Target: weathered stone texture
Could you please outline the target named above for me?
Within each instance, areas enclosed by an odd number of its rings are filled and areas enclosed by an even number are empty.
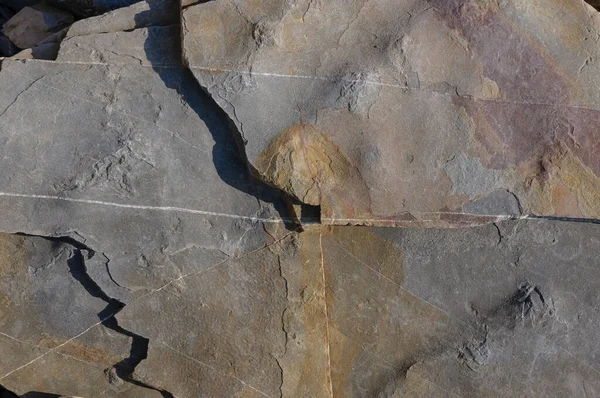
[[[330,142],[325,148],[299,141],[295,153],[307,152],[305,164],[316,149],[324,159],[345,156],[358,180],[345,188],[346,170],[330,170],[319,161],[309,171],[296,168],[297,163],[274,162],[262,176],[301,200],[322,205],[322,221],[328,224],[365,224],[418,226],[475,224],[527,215],[585,218],[598,218],[598,170],[594,146],[597,139],[598,106],[595,33],[599,27],[595,10],[580,1],[458,1],[386,0],[349,2],[279,1],[255,2],[219,0],[188,6],[182,10],[183,56],[197,78],[236,123],[246,143],[245,148],[249,161],[261,172],[261,164],[292,129],[307,125]],[[327,182],[316,179],[310,196],[295,189],[323,173],[332,173]],[[501,201],[497,191],[508,192]],[[473,205],[485,199],[486,206]]]
[[[24,8],[16,14],[3,25],[2,31],[16,46],[24,49],[34,47],[42,42],[51,35],[73,23],[73,16],[70,14],[61,10],[44,5],[36,5],[36,6]]]
[[[50,62],[33,59],[0,60],[0,397],[5,387],[27,398],[38,393],[90,397],[580,397],[600,395],[598,239],[597,83],[596,60],[599,14],[579,1],[380,0],[362,1],[217,0],[206,2],[149,0],[96,17],[80,20],[18,55],[37,59],[36,51],[48,45]],[[462,229],[387,228],[381,226],[468,226]],[[539,220],[536,215],[570,220]]]

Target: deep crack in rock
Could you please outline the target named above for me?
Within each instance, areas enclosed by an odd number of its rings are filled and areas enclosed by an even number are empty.
[[[46,240],[67,244],[75,248],[72,257],[67,260],[70,275],[92,296],[106,302],[106,307],[98,315],[102,325],[122,335],[132,339],[129,356],[120,361],[105,371],[110,383],[115,384],[114,375],[126,382],[145,388],[157,391],[165,398],[173,398],[172,393],[139,380],[135,376],[135,369],[141,362],[147,358],[148,353],[149,339],[121,327],[115,317],[126,305],[122,302],[107,295],[88,273],[85,261],[99,254],[93,249],[71,237],[64,236],[58,237],[52,237],[20,233],[14,235],[42,238]]]

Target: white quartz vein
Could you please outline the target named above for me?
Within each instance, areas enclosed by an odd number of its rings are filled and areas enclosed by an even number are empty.
[[[62,343],[40,355],[26,363],[7,373],[4,376],[0,377],[0,380],[2,380],[14,373],[28,366],[41,359],[49,354],[54,352],[67,344],[83,335],[98,325],[107,320],[113,316],[113,313],[95,323],[78,334]]]
[[[17,60],[20,62],[60,64],[87,65],[95,65],[107,67],[120,67],[130,65],[136,67],[146,67],[156,69],[186,69],[204,71],[212,75],[215,72],[230,73],[234,73],[252,76],[257,76],[281,78],[289,78],[309,80],[318,80],[336,82],[359,83],[399,89],[401,90],[425,92],[447,98],[454,97],[462,98],[473,101],[478,101],[486,103],[497,103],[522,106],[526,105],[552,107],[563,107],[571,109],[577,109],[595,111],[600,111],[600,105],[595,107],[594,104],[568,104],[556,102],[540,102],[522,101],[506,99],[501,99],[481,98],[466,94],[462,95],[441,92],[424,88],[410,87],[402,84],[386,83],[373,80],[353,79],[349,79],[343,76],[320,76],[263,72],[254,70],[248,71],[201,66],[161,65],[117,64],[111,64],[95,62],[56,61],[37,60]],[[0,62],[8,59],[0,57]],[[56,87],[48,86],[58,90]],[[158,126],[160,129],[165,127]]]
[[[278,224],[293,220],[292,219],[256,217],[252,216],[246,216],[202,210],[170,206],[156,206],[110,202],[90,199],[64,197],[48,195],[28,194],[5,192],[0,192],[0,197],[9,197],[29,199],[50,200],[77,203],[106,206],[128,209],[141,210],[176,212],[200,215],[220,217],[235,219],[239,219],[254,222],[274,223]]]

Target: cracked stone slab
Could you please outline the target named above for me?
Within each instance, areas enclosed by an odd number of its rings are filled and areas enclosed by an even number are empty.
[[[379,0],[347,2],[217,0],[205,3],[182,4],[183,58],[198,80],[235,123],[243,139],[248,160],[262,178],[304,202],[321,205],[324,224],[431,226],[469,225],[527,216],[598,218],[599,169],[595,147],[599,117],[597,40],[600,24],[596,10],[582,1],[558,0],[547,1],[409,0]]]
[[[226,262],[203,273],[177,281],[164,289],[129,305],[117,316],[121,324],[150,338],[148,359],[142,362],[136,372],[166,386],[175,396],[194,396],[200,393],[206,396],[243,396],[258,397],[297,396],[325,397],[330,396],[326,339],[326,327],[320,253],[315,247],[318,243],[318,232],[314,230],[302,234],[292,233],[281,239],[273,242],[266,248]],[[149,319],[138,315],[147,312],[160,313],[160,317]],[[188,324],[192,327],[171,327],[175,324]]]
[[[598,391],[598,333],[596,260],[598,224],[524,220],[461,230],[433,229],[426,230],[353,227],[310,227],[301,233],[280,231],[280,224],[266,228],[273,237],[266,247],[174,279],[163,287],[131,300],[114,318],[122,328],[149,339],[147,355],[135,369],[136,378],[177,396],[213,395],[276,396],[456,396],[461,397],[506,396],[539,396],[539,391],[558,391],[565,396],[576,396],[582,391]],[[38,347],[21,347],[22,341],[39,343],[35,334],[54,335],[57,342],[74,337],[68,333],[82,331],[81,324],[59,316],[48,316],[42,327],[15,329],[20,323],[3,314],[2,331],[8,330],[13,338],[1,348],[21,359],[6,366],[11,374],[0,381],[12,389],[27,390],[29,380],[38,380],[49,391],[59,393],[88,391],[71,380],[76,374],[42,372],[52,358],[62,361],[85,360],[90,388],[106,388],[106,396],[129,396],[129,383],[106,386],[106,365],[130,352],[126,341],[93,319],[105,302],[84,292],[76,278],[54,273],[68,268],[60,254],[61,243],[50,249],[45,239],[3,235],[2,294],[38,289],[56,294],[80,290],[76,303],[93,327],[56,351],[34,360],[47,351]],[[18,253],[27,240],[41,241],[37,253],[27,255],[30,266],[41,271],[39,281],[26,277],[30,272]],[[27,304],[41,312],[58,301],[39,299]],[[47,285],[45,280],[55,280],[60,286]],[[28,316],[20,322],[39,322]],[[24,286],[5,287],[18,281]]]
[[[540,221],[508,221],[499,224],[461,230],[336,227],[323,230],[322,238],[333,396],[445,397],[526,396],[583,396],[597,394],[600,364],[597,350],[598,326],[596,284],[597,224]]]
[[[71,331],[54,337],[50,328],[43,329],[53,339],[50,348],[20,347],[20,341],[10,341],[6,353],[18,352],[0,382],[25,393],[33,383],[45,392],[67,393],[80,396],[153,396],[174,388],[170,380],[160,380],[159,369],[149,373],[137,366],[162,345],[148,346],[148,339],[157,337],[144,329],[134,330],[116,317],[123,307],[195,275],[199,275],[227,261],[262,248],[284,232],[285,203],[278,191],[261,183],[249,173],[226,118],[197,85],[193,77],[177,61],[174,52],[164,52],[164,44],[178,49],[178,30],[168,26],[136,29],[128,32],[112,32],[72,36],[60,45],[59,62],[3,60],[0,75],[3,91],[0,101],[1,181],[0,200],[1,230],[68,239],[87,248],[95,254],[85,259],[85,276],[95,287],[86,298],[99,297],[100,308],[83,306],[89,319],[80,322],[70,318],[69,308],[55,316],[55,323]],[[267,365],[260,380],[278,388],[281,370],[271,353],[271,341],[265,340],[261,364]],[[276,256],[271,256],[265,286],[276,286],[274,308],[285,304],[285,292]],[[286,341],[280,314],[266,320],[271,327],[273,340]],[[43,371],[54,362],[69,370],[79,366],[80,370],[66,373]],[[115,57],[89,58],[97,50],[106,49],[108,43]],[[3,318],[11,331],[26,320]],[[109,358],[94,354],[97,347],[111,347]],[[281,225],[282,233],[265,231],[267,224]],[[84,386],[73,382],[72,376],[89,383]],[[67,291],[63,286],[51,286],[56,292]],[[254,308],[260,311],[264,303],[255,301]],[[81,377],[79,372],[90,372],[91,377]],[[64,278],[65,287],[75,279]],[[57,305],[52,298],[43,305]],[[240,314],[231,317],[234,326]],[[110,340],[115,334],[119,345]],[[77,365],[83,357],[86,366]],[[16,333],[15,339],[27,341]],[[35,115],[26,111],[35,107]]]
[[[79,396],[97,396],[133,397],[141,395],[161,397],[158,393],[154,395],[146,389],[131,384],[118,388],[110,383],[103,371],[123,359],[121,355],[129,350],[129,337],[100,325],[79,338],[71,339],[98,321],[98,315],[106,305],[100,297],[92,296],[86,289],[78,275],[81,271],[78,257],[84,255],[75,247],[65,242],[37,237],[0,234],[0,300],[2,307],[0,314],[0,372],[1,384],[22,395],[43,387],[42,393],[55,393]]]
[[[182,68],[154,68],[135,64],[105,65],[3,60],[0,75],[3,92],[0,101],[1,181],[0,206],[5,215],[0,222],[2,230],[49,236],[69,236],[100,253],[90,271],[103,281],[103,286],[111,295],[125,301],[138,290],[151,289],[171,279],[196,268],[199,260],[209,266],[225,258],[250,251],[262,246],[268,239],[262,224],[283,222],[276,207],[284,206],[277,192],[254,181],[238,158],[235,141],[209,100],[197,89],[193,78]],[[38,110],[33,114],[27,111],[32,107]],[[133,30],[130,34],[142,40]],[[143,46],[147,38],[137,43]]]
[[[282,238],[271,241],[268,247],[228,260],[196,274],[175,280],[161,289],[131,301],[114,319],[121,329],[148,339],[147,354],[135,369],[135,380],[151,387],[142,391],[140,384],[125,383],[107,372],[120,357],[134,356],[135,342],[129,347],[113,324],[100,325],[93,317],[106,304],[105,300],[86,291],[73,267],[64,262],[72,253],[59,258],[52,255],[66,245],[42,238],[1,235],[0,250],[3,265],[0,283],[8,285],[22,279],[19,289],[13,289],[18,300],[23,300],[21,292],[31,291],[32,297],[37,297],[36,289],[65,295],[71,285],[82,292],[63,304],[80,309],[91,317],[87,323],[57,315],[59,300],[45,300],[43,296],[29,305],[34,312],[52,309],[55,316],[46,316],[54,327],[77,329],[60,336],[50,325],[37,328],[44,337],[41,342],[50,346],[31,347],[30,341],[36,341],[25,325],[35,324],[37,317],[14,320],[2,313],[0,343],[6,336],[9,341],[0,345],[1,354],[14,352],[15,363],[4,363],[6,375],[0,375],[0,384],[20,393],[34,387],[43,392],[67,393],[80,396],[126,397],[131,396],[152,396],[159,389],[175,396],[277,396],[329,396],[327,373],[326,329],[320,252],[312,246],[318,243],[318,233],[299,234],[287,232]],[[41,246],[33,256],[19,255],[28,240]],[[41,268],[45,273],[36,282],[27,277],[28,267]],[[19,302],[5,301],[5,308],[18,314]],[[50,276],[63,283],[60,287],[42,283]],[[57,363],[69,370],[78,365],[81,370],[74,372],[60,372]],[[61,275],[60,270],[71,268],[71,274]],[[269,231],[272,235],[280,235],[276,228]],[[81,377],[79,371],[87,371],[88,377]],[[86,301],[95,302],[97,306],[85,305]],[[57,372],[43,370],[49,366]]]
[[[598,395],[598,360],[597,271],[598,224],[524,220],[458,230],[307,226],[301,234],[283,226],[290,204],[248,172],[245,155],[265,181],[324,209],[324,220],[333,222],[322,197],[352,213],[354,205],[369,206],[370,181],[351,149],[367,145],[366,164],[384,157],[369,139],[393,125],[413,129],[410,151],[393,159],[429,173],[425,193],[445,180],[450,190],[467,198],[452,219],[449,204],[442,218],[392,221],[401,225],[463,225],[522,215],[530,204],[512,184],[500,155],[476,156],[460,147],[458,152],[438,148],[439,135],[427,135],[428,129],[471,133],[460,143],[469,149],[480,126],[536,125],[565,116],[558,104],[520,104],[529,92],[495,76],[477,86],[466,76],[444,76],[445,85],[422,72],[406,71],[406,90],[374,73],[361,71],[335,81],[328,70],[319,78],[304,64],[324,51],[333,59],[346,60],[347,54],[328,51],[328,31],[318,32],[324,39],[287,53],[299,71],[271,70],[229,74],[219,100],[239,127],[239,134],[169,50],[178,48],[178,31],[171,26],[139,26],[127,8],[130,31],[101,31],[92,20],[89,34],[72,36],[61,44],[58,62],[3,60],[0,71],[0,230],[45,236],[0,235],[0,300],[0,356],[0,383],[20,393],[35,391],[83,396],[307,396],[311,397],[382,396],[481,396]],[[243,53],[247,45],[276,46],[278,30],[261,18],[266,14],[307,21],[306,31],[283,30],[297,38],[312,31],[311,19],[330,18],[325,29],[340,29],[339,43],[357,52],[353,62],[373,62],[365,27],[383,28],[379,18],[390,18],[389,32],[397,34],[396,8],[382,0],[355,6],[315,1],[306,4],[301,17],[286,9],[291,3],[234,2],[234,9],[224,12],[218,1],[184,8],[209,7],[214,11],[199,32],[230,28],[252,36],[251,41],[224,41],[228,51]],[[579,133],[589,109],[572,105],[565,112],[581,124],[572,130],[555,130],[558,143],[541,156],[543,183],[532,181],[533,196],[542,209],[583,209],[595,206],[590,174],[576,174],[594,159],[567,142],[589,142]],[[408,13],[425,35],[433,28],[458,30],[451,38],[474,52],[484,51],[453,22],[432,25],[430,17],[444,18],[445,2],[432,11],[415,5]],[[406,204],[428,206],[448,193],[420,200],[414,187],[391,181],[379,208],[399,205],[401,196],[394,189],[416,193]],[[497,6],[510,18],[554,18],[547,14],[535,15],[514,1]],[[268,123],[280,123],[282,134],[252,136],[257,109]],[[484,108],[498,116],[496,105],[529,112],[530,118],[488,118]],[[227,89],[258,96],[253,109],[240,107]],[[287,102],[278,96],[284,86],[275,77],[286,80],[296,100]],[[548,52],[562,43],[540,38]],[[519,149],[501,156],[531,159]],[[482,105],[480,95],[505,96]],[[220,48],[206,47],[200,55],[212,57]],[[213,16],[232,22],[215,29]],[[453,60],[444,40],[438,52]],[[383,149],[394,150],[398,141],[388,138]],[[571,187],[580,187],[575,202],[569,194]],[[219,83],[225,66],[212,75]],[[394,171],[410,182],[410,172]],[[366,40],[363,47],[345,36]],[[373,224],[391,221],[386,213]],[[351,137],[359,127],[366,138]],[[288,125],[287,113],[300,119]],[[578,99],[595,95],[584,89]],[[189,19],[185,29],[199,29]],[[495,21],[493,12],[481,21]],[[346,17],[349,27],[336,25]],[[267,52],[269,62],[280,59]],[[258,157],[248,156],[254,145]]]

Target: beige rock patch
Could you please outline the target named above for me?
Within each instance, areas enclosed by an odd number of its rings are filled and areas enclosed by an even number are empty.
[[[310,205],[320,205],[325,192],[342,185],[350,178],[352,166],[350,162],[330,140],[311,126],[303,123],[293,126],[276,137],[260,155],[256,164],[258,172],[265,178],[267,182],[283,190],[303,202]]]
[[[563,143],[558,143],[548,150],[542,157],[538,164],[538,172],[526,181],[526,202],[528,213],[538,215],[553,214],[557,216],[572,217],[597,218],[600,216],[600,179],[570,150]]]

